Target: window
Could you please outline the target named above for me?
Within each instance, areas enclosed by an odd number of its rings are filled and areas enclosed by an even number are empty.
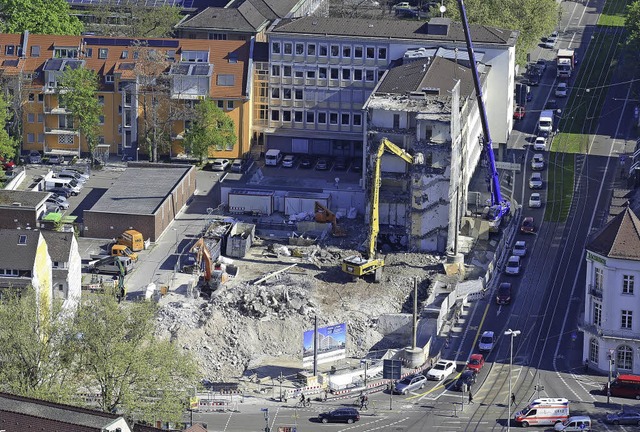
[[[31,93],[29,93],[28,96],[28,101],[30,102],[34,102],[35,100],[35,94]]]
[[[294,92],[294,98],[297,100],[303,100],[303,90],[301,89],[295,89]]]
[[[342,114],[341,115],[341,125],[349,125],[350,123],[350,116],[348,113],[344,113]]]
[[[395,129],[399,129],[400,127],[400,115],[398,114],[393,114],[393,128]]]
[[[601,303],[597,302],[594,302],[593,307],[593,324],[597,326],[601,326],[602,324],[602,307]]]
[[[375,48],[373,47],[367,47],[366,50],[366,58],[369,59],[375,59]]]
[[[337,68],[331,68],[330,71],[331,75],[330,76],[331,79],[333,79],[337,80],[339,77],[339,69]]]
[[[58,286],[58,290],[62,292],[64,290],[64,286],[63,284],[59,284]]]
[[[167,59],[171,61],[175,61],[176,50],[168,50],[166,54]],[[135,56],[135,53],[134,54]]]
[[[631,329],[632,327],[632,311],[628,310],[622,310],[621,315],[621,328],[626,329]]]
[[[217,107],[221,109],[224,109],[224,101],[220,100],[218,100],[217,103]]]
[[[27,115],[27,119],[28,123],[34,123],[35,121],[35,114],[33,113],[28,113]]]
[[[74,136],[72,135],[58,135],[58,144],[71,145],[75,144],[74,143]]]
[[[354,49],[354,58],[361,59],[363,56],[363,47],[361,46],[356,46]]]
[[[589,351],[589,360],[594,363],[598,363],[599,355],[599,346],[598,341],[595,337],[590,340]]]
[[[19,235],[18,244],[19,245],[26,245],[27,243],[27,235]]]
[[[292,92],[290,88],[284,88],[283,90],[283,94],[282,99],[287,100],[291,100],[291,96]]]
[[[271,120],[274,121],[279,121],[280,118],[279,111],[275,110],[272,110],[271,113]]]
[[[331,112],[329,116],[329,121],[330,125],[337,125],[338,123],[338,114],[334,112]]]
[[[328,54],[328,46],[325,44],[320,44],[318,48],[319,53],[318,55],[322,57],[326,57]]]
[[[350,80],[351,78],[351,70],[349,69],[342,69],[342,80]]]
[[[133,54],[133,59],[136,60],[139,58],[139,51],[134,51]]]
[[[38,102],[43,102],[44,100],[44,94],[38,94]]]
[[[219,74],[217,78],[217,85],[222,86],[233,86],[235,83],[235,76],[231,74]]]
[[[5,50],[5,54],[8,56],[13,56],[15,53],[15,46],[13,45],[6,45]]]
[[[281,72],[280,66],[278,65],[272,65],[272,69],[271,74],[273,76],[280,76]]]
[[[59,47],[54,49],[54,58],[77,58],[78,56],[78,50],[77,48],[69,47]]]
[[[633,370],[633,351],[631,347],[624,345],[621,346],[616,349],[616,367],[619,371],[621,369],[626,370]]]
[[[356,81],[362,81],[363,77],[363,71],[360,69],[355,69],[354,71],[354,75],[353,80]]]
[[[314,70],[308,70],[307,73],[307,79],[315,79],[316,75],[316,71]]]
[[[128,57],[128,50],[123,50],[121,54],[121,59],[127,59]]]
[[[105,137],[103,136],[98,136],[98,143],[101,144],[105,144]]]
[[[595,270],[595,277],[594,284],[596,289],[598,290],[602,290],[603,286],[603,270],[600,268],[596,267]]]
[[[228,52],[228,62],[231,64],[237,64],[238,62],[238,54],[234,52],[230,52],[229,54]]]
[[[232,142],[225,144],[225,149],[226,151],[230,151],[233,150],[234,146],[234,143],[230,143]]]
[[[227,40],[227,34],[223,33],[208,33],[208,39],[211,40]]]
[[[100,115],[99,118],[99,123],[100,125],[104,125],[105,117],[104,115]]]
[[[98,53],[98,58],[101,59],[106,59],[108,55],[108,49],[106,48],[99,48]]]
[[[271,98],[275,99],[279,99],[280,97],[280,89],[276,87],[277,88],[272,88],[271,97]]]
[[[105,75],[105,83],[113,83],[114,81],[114,76],[112,75]]]
[[[36,45],[35,45],[31,47],[31,56],[34,57],[39,57],[40,55],[40,46]]]
[[[343,58],[350,58],[351,56],[351,47],[349,46],[343,46],[342,55]]]
[[[358,113],[354,113],[353,116],[353,120],[352,124],[355,126],[361,126],[362,124],[362,114]]]
[[[297,78],[303,78],[304,76],[304,71],[302,70],[295,70],[294,73],[294,77]]]
[[[32,133],[28,133],[27,136],[27,142],[30,143],[34,143],[35,141],[35,135]]]
[[[284,43],[284,54],[287,55],[291,55],[293,52],[293,44],[290,42],[286,42],[288,43]]]
[[[625,294],[633,294],[634,288],[634,276],[632,275],[623,275],[623,288],[622,293]]]
[[[334,57],[338,57],[340,52],[339,47],[338,45],[331,45],[331,56]]]
[[[370,70],[366,70],[365,75],[366,80],[367,82],[371,82],[375,80],[375,72],[376,71],[368,69]]]
[[[103,95],[99,95],[98,98],[98,100],[99,104],[103,106],[105,101],[105,97]]]
[[[291,77],[292,73],[292,69],[290,65],[287,65],[283,66],[283,76],[286,77]]]
[[[234,101],[230,100],[228,101],[227,102],[227,110],[233,110],[234,108]]]
[[[93,48],[87,48],[85,53],[86,57],[91,58],[93,54]],[[134,52],[134,57],[136,57],[135,54],[138,54]]]
[[[378,48],[378,59],[386,59],[387,57],[387,49],[385,48]]]
[[[318,124],[326,124],[327,122],[326,117],[326,113],[324,112],[319,112],[317,115],[318,120]]]
[[[316,45],[312,43],[311,43],[307,45],[307,55],[312,56],[316,55]]]
[[[306,122],[309,123],[314,123],[315,121],[315,113],[313,112],[306,112]]]
[[[38,113],[37,116],[37,122],[39,123],[43,123],[44,121],[44,114],[42,113]]]
[[[39,143],[44,143],[45,141],[45,135],[43,133],[39,133],[37,137],[38,144]]]
[[[282,118],[283,122],[290,122],[291,120],[291,111],[287,110],[283,110],[282,113]]]
[[[303,112],[301,111],[294,111],[294,122],[301,123],[303,120]]]
[[[280,54],[281,52],[281,46],[280,42],[272,42],[272,51],[270,51],[274,54]]]
[[[327,68],[325,67],[320,67],[318,70],[318,78],[322,79],[326,79],[327,77]]]
[[[296,43],[295,46],[295,54],[298,55],[303,55],[304,53],[304,44],[302,43]]]

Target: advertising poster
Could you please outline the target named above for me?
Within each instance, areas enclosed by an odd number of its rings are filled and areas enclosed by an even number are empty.
[[[318,364],[320,364],[342,359],[346,357],[346,346],[347,328],[346,323],[337,324],[318,328],[317,342],[318,344]],[[313,346],[314,330],[304,331],[303,340],[303,367],[307,367],[313,365],[314,344]]]

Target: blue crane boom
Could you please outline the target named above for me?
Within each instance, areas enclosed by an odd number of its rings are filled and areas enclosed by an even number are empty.
[[[458,0],[458,4],[460,11],[470,64],[473,74],[473,79],[478,103],[481,122],[483,133],[483,145],[486,155],[489,172],[489,183],[491,195],[490,208],[487,216],[491,221],[495,223],[495,228],[499,227],[503,217],[509,213],[510,209],[510,203],[502,198],[501,192],[499,176],[497,171],[490,133],[485,105],[483,99],[482,88],[479,77],[466,11],[463,0]]]

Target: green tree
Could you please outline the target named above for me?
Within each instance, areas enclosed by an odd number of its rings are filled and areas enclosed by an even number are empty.
[[[100,407],[106,412],[121,411],[126,415],[149,420],[156,418],[174,422],[181,420],[188,390],[196,378],[196,367],[194,361],[178,347],[167,341],[154,338],[155,305],[146,302],[118,304],[114,296],[107,295],[94,298],[84,304],[77,313],[75,330],[81,337],[74,339],[79,357],[78,366],[84,378],[86,389],[100,389]]]
[[[60,402],[69,402],[76,389],[76,382],[71,365],[72,356],[64,342],[68,336],[69,322],[65,317],[60,303],[54,301],[46,314],[38,313],[39,307],[36,293],[31,287],[24,290],[11,290],[4,293],[0,310],[0,344],[3,348],[0,354],[0,382],[3,391],[31,397]]]
[[[95,152],[98,142],[100,117],[102,110],[97,97],[98,83],[98,75],[93,71],[82,67],[76,69],[66,68],[62,76],[59,81],[59,85],[57,89],[57,94],[66,108],[71,111],[73,117],[74,123],[79,129],[81,137],[84,136],[93,161],[95,158]]]
[[[0,156],[8,160],[16,156],[17,142],[14,138],[10,136],[7,130],[8,123],[10,119],[10,103],[7,99],[2,91],[0,91]]]
[[[465,7],[468,19],[471,24],[477,24],[505,29],[519,30],[520,34],[517,41],[516,62],[520,64],[526,64],[526,54],[532,50],[540,41],[542,37],[547,35],[556,28],[559,21],[560,11],[560,5],[554,0],[465,0]],[[445,4],[447,9],[444,15],[460,22],[460,15],[457,0],[446,0]]]
[[[627,14],[625,18],[625,26],[627,34],[626,44],[628,48],[628,52],[631,57],[637,61],[640,57],[640,1],[637,0],[627,6]]]
[[[92,17],[92,22],[86,26],[101,35],[118,37],[147,38],[171,37],[174,35],[174,27],[181,19],[180,8],[166,5],[159,7],[147,7],[142,4],[132,4],[125,7],[100,5],[100,7],[90,8],[88,12]]]
[[[208,156],[210,148],[220,151],[228,148],[236,144],[237,138],[235,131],[235,126],[233,120],[210,99],[206,99],[201,101],[196,105],[192,127],[185,133],[185,149],[200,159],[201,164]]]
[[[0,15],[3,19],[0,23],[0,27],[4,33],[21,33],[27,30],[32,33],[40,34],[63,35],[79,35],[83,30],[83,25],[77,17],[71,14],[70,5],[64,0],[0,0]]]

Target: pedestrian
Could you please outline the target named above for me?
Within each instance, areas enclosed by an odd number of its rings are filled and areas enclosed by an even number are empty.
[[[511,393],[511,405],[515,405],[516,404],[516,400],[515,400],[516,398],[514,393]]]
[[[468,403],[470,404],[474,404],[473,399],[473,397],[471,391],[469,391],[468,396]]]
[[[589,369],[589,360],[587,359],[585,359],[584,363],[585,373],[588,373]]]
[[[328,390],[325,389],[324,393],[324,397],[325,398],[322,400],[326,402],[328,397]]]

